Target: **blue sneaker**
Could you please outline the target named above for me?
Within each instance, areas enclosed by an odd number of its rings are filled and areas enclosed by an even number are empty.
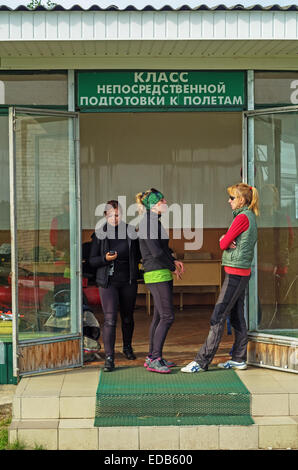
[[[238,362],[231,360],[229,360],[224,363],[220,363],[219,362],[218,367],[225,369],[229,369],[233,368],[234,369],[243,370],[247,369],[247,365],[246,362]]]
[[[203,369],[197,362],[193,361],[189,363],[189,364],[182,368],[181,369],[182,372],[191,373],[201,372],[202,371],[204,372],[208,369]]]

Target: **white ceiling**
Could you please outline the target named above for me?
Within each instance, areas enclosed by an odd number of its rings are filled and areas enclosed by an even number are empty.
[[[228,57],[232,58],[241,57],[298,57],[298,48],[297,41],[293,40],[273,41],[275,40],[253,40],[249,41],[241,40],[228,40],[224,41],[216,40],[182,40],[178,41],[172,40],[163,40],[152,41],[148,40],[122,41],[62,41],[11,41],[1,42],[0,57],[36,57],[40,58],[51,57],[110,57],[203,57]]]

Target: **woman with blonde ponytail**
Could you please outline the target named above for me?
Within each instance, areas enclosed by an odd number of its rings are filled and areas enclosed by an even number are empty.
[[[222,337],[226,320],[229,315],[235,334],[235,338],[232,353],[232,360],[217,365],[222,368],[246,369],[247,345],[248,339],[246,322],[244,316],[244,300],[245,292],[251,273],[251,265],[254,255],[254,250],[257,239],[257,230],[256,217],[259,213],[259,198],[257,189],[245,183],[239,183],[227,188],[229,196],[229,203],[233,213],[233,221],[225,235],[221,237],[219,241],[221,250],[223,250],[222,261],[225,272],[225,279],[218,299],[211,317],[211,325],[207,339],[196,355],[195,359],[181,370],[189,373],[207,371],[210,364],[218,348]]]

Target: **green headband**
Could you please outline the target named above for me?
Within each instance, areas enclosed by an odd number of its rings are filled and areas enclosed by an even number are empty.
[[[164,196],[161,192],[157,191],[152,191],[142,200],[142,204],[149,210],[156,204],[161,200],[165,197]]]

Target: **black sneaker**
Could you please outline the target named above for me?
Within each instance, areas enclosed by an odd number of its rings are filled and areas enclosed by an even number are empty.
[[[136,355],[135,357],[133,350],[131,346],[127,346],[129,347],[124,347],[123,350],[123,354],[125,355],[128,360],[134,360],[136,359]]]
[[[104,368],[104,372],[109,372],[113,371],[115,367],[114,362],[114,358],[111,356],[106,356],[105,361]]]

